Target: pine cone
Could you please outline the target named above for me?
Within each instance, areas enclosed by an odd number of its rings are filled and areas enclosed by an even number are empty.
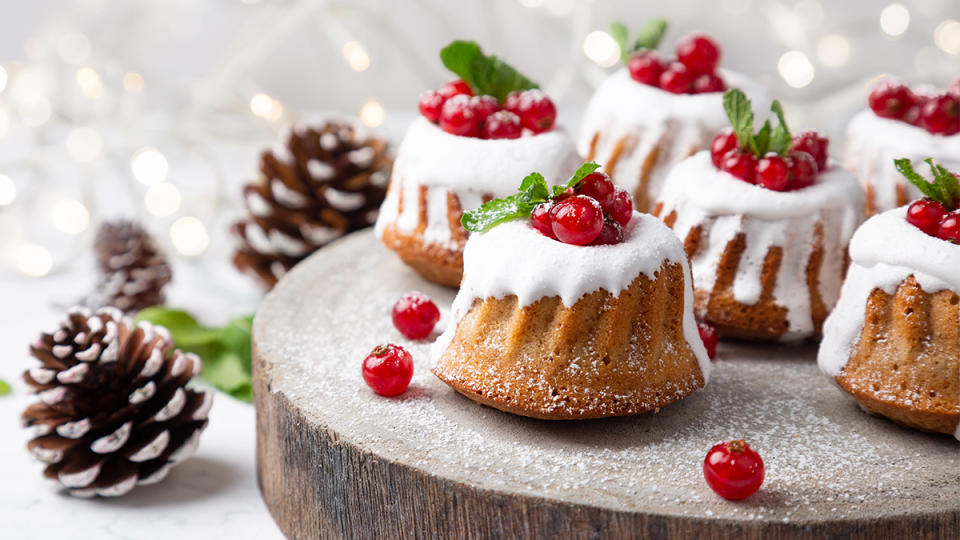
[[[271,288],[286,271],[317,249],[346,233],[372,225],[385,195],[392,161],[385,142],[349,122],[330,120],[315,128],[309,127],[293,129],[284,145],[262,154],[259,179],[246,185],[243,192],[246,207],[250,215],[232,226],[232,230],[240,243],[232,260],[237,268],[255,278],[267,288]]]
[[[165,298],[162,288],[171,281],[171,270],[164,257],[156,248],[151,236],[138,224],[128,221],[106,222],[100,227],[95,242],[95,250],[101,275],[96,291],[89,303],[93,307],[113,306],[128,313],[164,303]]]
[[[172,466],[191,456],[195,450],[212,402],[212,393],[188,389],[184,386],[202,368],[198,357],[174,349],[166,328],[142,322],[136,325],[116,308],[104,308],[92,313],[87,308],[73,308],[56,332],[43,334],[31,347],[31,353],[42,365],[26,371],[22,377],[41,400],[26,409],[22,416],[24,424],[34,430],[34,438],[26,445],[35,457],[46,464],[45,476],[58,481],[75,496],[119,496],[138,486],[161,481]]]

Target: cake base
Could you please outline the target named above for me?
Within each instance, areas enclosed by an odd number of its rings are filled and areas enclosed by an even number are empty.
[[[254,322],[254,391],[257,410],[258,476],[265,502],[283,532],[290,537],[409,538],[515,537],[806,538],[829,536],[867,538],[936,538],[960,536],[960,445],[951,437],[918,433],[866,414],[816,368],[814,347],[722,345],[708,387],[656,413],[602,420],[549,422],[518,417],[476,404],[448,387],[430,373],[429,343],[407,342],[392,326],[389,313],[394,301],[405,291],[423,290],[444,310],[454,296],[451,290],[426,282],[380,245],[371,232],[360,232],[328,246],[292,270],[266,298]],[[764,458],[767,470],[764,487],[746,501],[730,502],[717,497],[702,480],[702,460],[712,443],[729,438],[745,438]],[[377,397],[362,382],[359,364],[372,347],[385,341],[404,345],[414,357],[415,373],[410,389],[398,398]]]

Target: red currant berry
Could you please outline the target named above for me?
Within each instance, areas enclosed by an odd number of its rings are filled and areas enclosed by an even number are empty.
[[[482,125],[485,120],[491,115],[501,109],[496,99],[493,96],[483,95],[481,96],[475,96],[470,99],[470,105],[474,110],[479,124]]]
[[[633,205],[632,198],[628,192],[622,188],[616,187],[613,201],[610,206],[606,209],[607,215],[623,227],[627,226],[631,219],[633,214]]]
[[[941,222],[947,213],[946,209],[941,203],[928,199],[922,199],[913,202],[908,208],[906,219],[909,223],[931,236],[937,236]]]
[[[802,189],[811,186],[815,181],[819,171],[817,167],[815,159],[807,152],[793,151],[788,155],[791,163],[790,170],[790,180],[788,186],[788,190],[793,190]]]
[[[422,115],[431,122],[437,123],[441,115],[443,105],[447,99],[435,91],[429,90],[421,94],[419,101],[419,109]]]
[[[391,344],[379,345],[364,359],[362,367],[362,376],[367,385],[376,393],[383,396],[392,397],[403,393],[408,387],[413,374],[413,361],[409,353],[402,347]]]
[[[775,191],[782,191],[786,190],[789,180],[790,167],[784,158],[776,154],[769,154],[757,161],[756,174],[757,183],[768,189]]]
[[[756,183],[755,177],[755,173],[757,161],[756,157],[750,153],[735,149],[727,152],[723,158],[720,169],[744,181],[752,184]]]
[[[718,344],[718,336],[714,327],[707,323],[698,321],[697,324],[700,337],[706,349],[708,356],[712,361],[715,357]]]
[[[716,167],[720,168],[724,156],[731,150],[736,149],[738,145],[738,141],[735,134],[732,129],[727,129],[716,136],[712,141],[710,149],[712,162]]]
[[[554,203],[547,202],[536,205],[531,214],[531,227],[538,231],[545,236],[552,239],[556,238],[553,232],[553,224],[551,212]]]
[[[939,225],[939,229],[937,233],[937,237],[955,244],[960,244],[960,212],[954,212],[944,216]]]
[[[607,175],[603,172],[595,171],[582,179],[578,187],[578,192],[594,199],[599,203],[606,213],[614,201],[616,187]]]
[[[473,137],[479,135],[479,124],[476,117],[476,113],[470,103],[471,97],[463,94],[458,94],[448,99],[443,105],[440,121],[440,127],[447,132],[456,135]]]
[[[920,111],[920,124],[924,129],[933,134],[952,135],[960,131],[960,101],[951,95],[945,94],[930,99],[923,105]]]
[[[668,67],[661,75],[659,83],[660,88],[668,92],[676,94],[684,94],[690,92],[692,85],[693,75],[687,67],[678,62],[673,62]]]
[[[632,55],[627,63],[628,70],[632,79],[642,84],[653,86],[658,86],[661,75],[664,69],[663,63],[659,56],[653,51],[642,51]]]
[[[554,203],[558,203],[571,197],[577,194],[573,187],[568,188],[559,194],[555,195],[551,198]]]
[[[868,102],[870,107],[876,115],[884,118],[897,119],[903,119],[904,115],[915,102],[916,97],[913,93],[907,86],[895,81],[886,80],[882,82],[873,89],[869,96]]]
[[[583,195],[575,195],[555,205],[550,213],[553,221],[552,229],[557,239],[564,243],[576,245],[587,245],[594,241],[599,235],[602,229],[604,221],[602,208],[596,200]]]
[[[683,39],[679,42],[676,48],[677,59],[689,69],[695,73],[709,73],[714,71],[718,64],[720,59],[720,50],[718,45],[708,36],[701,34],[696,34]]]
[[[554,124],[557,112],[554,104],[544,92],[538,89],[532,89],[519,92],[514,92],[507,96],[504,108],[518,115],[525,127],[536,133],[540,133],[550,130]]]
[[[739,500],[748,497],[758,490],[764,480],[764,464],[760,455],[755,451],[743,440],[733,440],[719,443],[712,447],[705,457],[703,468],[707,484],[720,496],[730,500]]]
[[[722,92],[726,90],[726,86],[725,82],[720,76],[715,73],[706,73],[698,76],[694,79],[692,89],[693,93],[696,94]]]
[[[605,220],[600,233],[591,245],[613,245],[621,243],[623,240],[623,229],[621,225],[615,221],[609,220]]]
[[[483,138],[490,139],[515,139],[521,137],[523,128],[519,117],[510,111],[500,110],[487,117],[484,123],[482,132]]]
[[[829,139],[821,136],[815,131],[805,131],[793,138],[793,142],[792,149],[796,151],[803,151],[813,156],[817,165],[818,171],[824,171],[827,167]]]
[[[458,79],[450,81],[441,86],[436,92],[447,99],[456,95],[463,95],[472,96],[473,93],[470,87],[465,81]]]
[[[440,318],[440,313],[434,302],[428,297],[422,293],[414,292],[403,295],[395,304],[392,313],[393,325],[407,338],[414,340],[422,339],[430,335]]]

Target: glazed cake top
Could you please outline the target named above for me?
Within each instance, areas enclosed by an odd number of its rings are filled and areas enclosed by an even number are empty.
[[[862,141],[869,140],[873,146],[894,149],[902,155],[917,155],[938,157],[960,162],[960,134],[948,136],[933,134],[920,127],[912,125],[907,122],[879,117],[869,109],[864,109],[855,115],[849,124],[847,131],[850,138]]]

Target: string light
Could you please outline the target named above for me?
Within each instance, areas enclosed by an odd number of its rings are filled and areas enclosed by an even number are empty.
[[[281,103],[268,95],[264,93],[258,93],[251,98],[250,103],[250,108],[254,115],[271,121],[281,119],[283,112],[283,107]]]
[[[782,55],[778,62],[778,71],[787,84],[795,88],[803,88],[810,84],[814,78],[815,74],[814,67],[808,58],[803,52],[796,50],[791,50]]]
[[[170,238],[175,248],[182,254],[188,256],[196,256],[201,254],[207,249],[209,242],[208,234],[204,225],[199,219],[191,216],[186,216],[178,219],[171,225],[170,232]]]
[[[47,248],[34,244],[20,244],[16,249],[16,253],[15,257],[17,265],[21,272],[28,276],[35,277],[41,277],[47,275],[52,268],[53,260],[51,253]]]
[[[841,67],[848,62],[850,55],[850,43],[846,36],[839,34],[829,34],[822,37],[818,44],[817,51],[817,55],[821,63],[827,67],[836,68]]]
[[[377,100],[370,100],[363,104],[360,110],[359,116],[363,124],[370,127],[376,127],[382,125],[385,119],[385,111],[382,105]]]
[[[949,19],[940,23],[935,30],[934,35],[934,42],[939,49],[947,53],[955,55],[960,55],[960,21]]]
[[[102,141],[98,131],[88,127],[79,127],[71,130],[67,137],[66,144],[68,153],[70,157],[79,162],[89,162],[95,160],[100,156],[102,149]]]
[[[880,26],[883,33],[891,37],[898,37],[905,33],[909,26],[910,22],[910,12],[903,4],[895,3],[887,6],[881,11],[880,20]]]
[[[349,41],[342,47],[342,53],[350,68],[358,72],[362,72],[368,69],[370,64],[370,58],[363,45],[356,41]]]
[[[147,185],[151,185],[163,182],[167,178],[169,167],[166,157],[157,149],[147,147],[139,149],[135,152],[131,160],[131,170],[135,179],[141,183]]]
[[[82,233],[88,228],[90,221],[90,214],[86,207],[81,203],[72,199],[62,199],[53,204],[51,211],[51,217],[56,228],[67,234],[76,235]]]
[[[83,67],[78,70],[76,74],[76,81],[81,90],[84,95],[90,98],[97,98],[101,96],[103,92],[103,85],[99,75],[92,67]]]
[[[77,65],[87,60],[90,55],[91,47],[89,39],[83,34],[76,32],[68,32],[60,38],[57,45],[58,53],[61,59],[67,63]]]
[[[147,210],[153,215],[160,217],[165,217],[173,214],[180,208],[181,200],[180,190],[173,184],[166,182],[161,182],[151,186],[146,190],[145,197],[145,205]]]
[[[128,71],[123,78],[123,84],[124,88],[128,93],[137,94],[143,91],[145,84],[144,77],[139,73],[135,71]]]
[[[609,67],[615,65],[619,60],[621,51],[619,46],[613,38],[607,32],[596,30],[589,33],[585,38],[583,42],[583,49],[585,54],[590,60],[599,65],[605,67]]]
[[[13,180],[8,176],[0,174],[0,206],[5,206],[11,204],[16,198],[16,186]]]

